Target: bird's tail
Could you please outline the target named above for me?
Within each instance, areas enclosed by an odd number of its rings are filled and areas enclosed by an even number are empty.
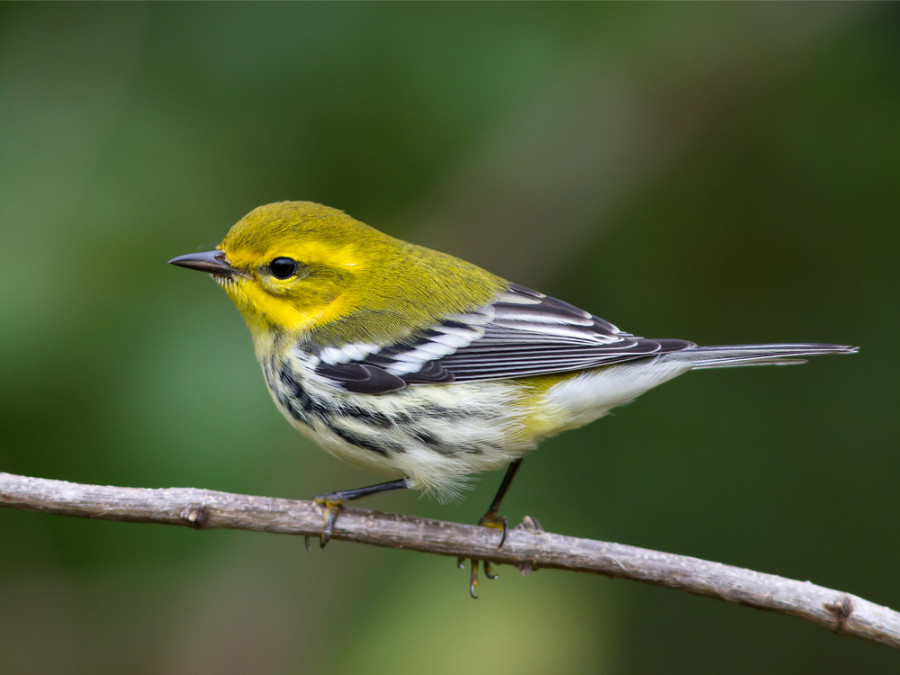
[[[805,357],[823,354],[852,354],[858,351],[859,347],[831,344],[807,343],[783,344],[721,345],[715,346],[698,346],[666,354],[660,358],[681,363],[695,369],[760,365],[787,365],[805,363]]]

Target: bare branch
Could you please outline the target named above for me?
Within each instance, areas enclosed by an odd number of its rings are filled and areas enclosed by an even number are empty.
[[[850,594],[799,581],[685,556],[519,528],[511,530],[503,547],[498,549],[498,530],[346,507],[335,523],[333,538],[362,543],[514,565],[522,570],[547,568],[577,571],[646,582],[803,618],[835,632],[854,636],[900,648],[900,613]],[[323,527],[323,509],[313,502],[251,496],[188,488],[150,489],[99,486],[20,476],[0,472],[0,506],[64,515],[122,521],[163,523],[203,529],[222,528],[317,536]]]

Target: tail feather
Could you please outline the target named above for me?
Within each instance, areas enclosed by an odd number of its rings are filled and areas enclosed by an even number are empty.
[[[713,346],[698,346],[667,354],[659,358],[682,363],[696,369],[761,365],[787,365],[805,363],[804,357],[825,354],[852,354],[858,351],[859,347],[831,344],[807,343],[783,344],[721,345]]]

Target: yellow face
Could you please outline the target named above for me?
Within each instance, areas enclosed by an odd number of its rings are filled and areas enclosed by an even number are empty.
[[[344,291],[353,285],[355,278],[362,270],[362,264],[351,245],[334,248],[317,241],[293,241],[289,239],[272,241],[263,251],[255,247],[232,248],[228,237],[218,248],[224,252],[228,263],[245,275],[214,277],[234,302],[252,328],[278,328],[293,333],[304,332],[314,325],[329,321],[345,312],[347,298]]]
[[[273,203],[257,208],[233,226],[218,248],[225,256],[221,274],[212,269],[214,277],[238,307],[256,338],[276,332],[298,335],[348,313],[357,290],[368,275],[373,246],[383,248],[391,239],[334,209],[306,202]]]

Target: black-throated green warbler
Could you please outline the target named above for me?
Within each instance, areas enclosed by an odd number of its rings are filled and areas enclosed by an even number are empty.
[[[325,536],[329,534],[339,505],[349,499],[391,489],[417,488],[445,497],[455,493],[465,475],[510,466],[501,489],[481,524],[506,526],[496,509],[524,454],[550,435],[591,422],[653,387],[693,369],[797,362],[797,356],[854,352],[856,348],[830,344],[783,344],[700,346],[686,340],[640,338],[571,305],[510,282],[455,257],[392,238],[332,208],[308,202],[282,202],[258,207],[233,226],[217,250],[176,257],[170,263],[211,273],[240,310],[250,330],[267,385],[279,409],[296,428],[338,458],[393,478],[388,483],[320,496],[328,506]]]

